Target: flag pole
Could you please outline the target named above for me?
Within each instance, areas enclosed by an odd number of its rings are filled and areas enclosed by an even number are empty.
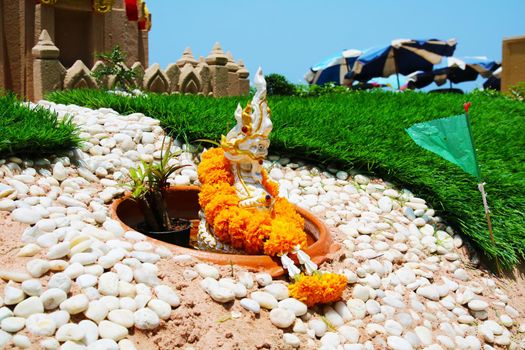
[[[470,118],[468,113],[471,103],[467,101],[464,105],[465,114],[469,133],[471,140],[472,150],[474,157],[475,163],[477,168],[478,190],[480,191],[482,198],[488,228],[491,241],[494,247],[496,247],[496,245],[493,233],[490,211],[487,200],[487,196],[484,187],[485,183],[483,181],[481,177],[481,173],[478,162],[477,157],[477,153],[474,144],[474,140],[472,134]],[[495,257],[496,267],[499,275],[502,271],[500,266],[498,256]]]

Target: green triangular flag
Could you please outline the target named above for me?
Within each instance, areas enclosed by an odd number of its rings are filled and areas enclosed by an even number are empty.
[[[466,172],[480,179],[481,177],[472,140],[468,122],[466,115],[457,115],[450,117],[433,120],[426,122],[415,124],[406,130],[410,137],[421,147],[432,152],[457,165]]]

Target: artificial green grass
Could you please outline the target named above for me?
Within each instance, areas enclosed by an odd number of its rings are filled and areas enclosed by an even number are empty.
[[[14,94],[0,94],[0,156],[18,155],[29,156],[39,156],[47,154],[57,154],[78,145],[80,141],[76,127],[71,121],[66,119],[59,121],[57,118],[57,114],[41,107],[30,109],[28,106],[17,100]]]
[[[366,92],[326,95],[314,98],[304,97],[273,97],[269,99],[274,127],[271,137],[271,151],[305,157],[327,163],[334,163],[346,170],[354,168],[371,172],[410,189],[418,195],[428,200],[450,223],[454,224],[490,258],[498,257],[503,266],[510,267],[525,259],[525,103],[508,99],[502,96],[491,96],[481,93],[463,95],[445,94]],[[245,104],[248,98],[215,98],[174,95],[150,95],[146,98],[127,98],[96,91],[53,92],[48,98],[59,103],[73,103],[94,108],[109,107],[121,113],[141,112],[148,116],[159,119],[164,127],[191,140],[202,138],[217,139],[235,123],[233,115],[237,102]],[[470,112],[473,128],[473,134],[491,208],[496,246],[490,242],[481,199],[476,180],[457,167],[435,155],[418,147],[404,131],[414,123],[463,113],[463,102],[472,101]]]

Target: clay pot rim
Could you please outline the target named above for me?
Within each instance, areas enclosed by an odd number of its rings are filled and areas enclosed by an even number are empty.
[[[274,278],[283,275],[285,271],[277,260],[266,255],[251,255],[229,254],[210,252],[187,248],[161,241],[146,235],[146,240],[156,244],[166,247],[175,254],[182,255],[188,255],[204,262],[209,262],[221,265],[226,265],[235,264],[247,269],[259,272],[263,271],[270,273]],[[299,214],[316,227],[319,232],[319,236],[316,241],[304,250],[316,264],[320,264],[326,260],[326,255],[337,250],[339,245],[333,244],[333,240],[326,225],[311,212],[298,206],[293,205]],[[111,217],[118,222],[127,231],[137,231],[126,225],[119,217],[117,213],[117,209],[123,201],[131,200],[131,193],[127,192],[121,197],[114,200],[110,207]],[[190,185],[188,186],[171,186],[168,191],[170,192],[181,191],[200,191],[200,187]]]

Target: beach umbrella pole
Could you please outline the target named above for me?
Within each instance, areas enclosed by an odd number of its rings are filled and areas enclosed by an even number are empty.
[[[472,150],[477,168],[478,188],[481,194],[485,213],[488,228],[491,241],[495,249],[496,245],[493,233],[490,211],[488,204],[487,197],[484,187],[485,184],[482,180],[478,162],[477,159],[477,153],[474,144],[474,140],[472,135],[470,118],[468,111],[470,107],[470,102],[464,104],[465,114],[467,122],[467,125],[471,140]],[[496,255],[495,261],[498,274],[501,274],[502,271],[500,266],[498,257]]]

